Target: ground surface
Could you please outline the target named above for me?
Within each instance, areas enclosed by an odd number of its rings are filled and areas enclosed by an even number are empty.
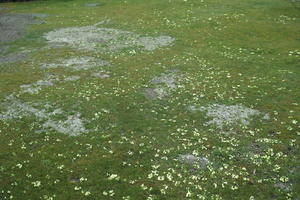
[[[223,0],[174,0],[164,1],[156,0],[98,1],[49,1],[0,4],[0,173],[0,199],[60,199],[145,199],[149,200],[216,199],[300,199],[300,153],[299,149],[300,125],[300,78],[299,2],[280,0]]]

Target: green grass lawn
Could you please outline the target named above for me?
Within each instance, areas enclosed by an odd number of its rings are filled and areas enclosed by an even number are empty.
[[[86,7],[85,3],[97,3],[96,0],[89,2],[82,0],[57,1],[49,0],[20,3],[4,3],[0,5],[15,13],[44,13],[50,15],[43,19],[45,23],[30,26],[25,36],[13,42],[0,44],[10,46],[9,51],[30,50],[30,59],[13,63],[0,63],[0,199],[34,200],[39,199],[77,200],[81,199],[126,200],[239,199],[300,199],[300,61],[300,16],[299,3],[286,0],[153,0],[99,1],[100,5],[95,7]],[[147,37],[169,36],[175,39],[170,46],[164,46],[148,51],[134,46],[116,51],[87,51],[65,45],[52,49],[44,36],[49,32],[63,28],[90,26],[104,20],[111,21],[98,26],[118,30],[123,30]],[[191,106],[206,108],[213,104],[222,105],[241,105],[261,113],[250,117],[248,123],[230,123],[221,127],[214,123],[210,123],[213,118],[201,109],[191,110]],[[109,61],[108,65],[86,70],[71,70],[65,67],[41,68],[42,64],[49,64],[76,57],[92,57]],[[144,94],[145,88],[156,87],[154,78],[175,71],[176,88],[168,88],[168,95],[158,99],[147,99]],[[29,114],[23,113],[17,118],[5,119],[1,117],[16,100],[6,98],[12,94],[23,106],[30,105],[36,109]],[[180,162],[177,157],[188,154],[201,158],[205,158],[210,162],[204,167]],[[85,128],[76,137],[62,133],[69,121],[69,116]],[[21,92],[21,85],[34,84],[40,90],[36,93]],[[52,80],[53,85],[37,85],[49,75],[59,79]],[[66,125],[55,129],[48,123],[50,119]],[[98,78],[90,74],[99,72],[108,74],[106,78]],[[71,76],[81,77],[72,81],[62,81]],[[225,115],[225,121],[231,118]]]

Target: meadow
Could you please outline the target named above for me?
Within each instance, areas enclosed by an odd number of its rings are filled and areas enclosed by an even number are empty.
[[[35,200],[99,199],[108,200],[167,200],[198,199],[216,200],[247,199],[252,200],[281,199],[300,200],[300,35],[300,2],[284,0],[147,0],[95,0],[88,2],[84,0],[47,0],[41,1],[0,3],[0,199]]]

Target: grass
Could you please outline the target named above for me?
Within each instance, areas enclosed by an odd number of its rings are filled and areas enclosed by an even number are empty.
[[[43,24],[30,26],[27,36],[9,44],[14,52],[20,48],[35,49],[29,61],[0,65],[1,99],[20,90],[18,86],[42,80],[46,72],[60,76],[79,75],[82,79],[71,82],[59,82],[53,87],[45,87],[37,94],[20,94],[19,99],[25,102],[42,104],[50,103],[56,108],[60,108],[68,115],[80,112],[88,132],[74,138],[51,130],[44,133],[36,133],[41,127],[41,121],[32,116],[16,120],[0,120],[0,199],[154,199],[158,200],[205,199],[300,199],[299,138],[300,134],[299,51],[299,6],[287,0],[253,0],[249,1],[231,0],[220,1],[216,0],[161,1],[157,0],[140,1],[136,0],[118,1],[103,0],[104,5],[96,7],[84,7],[84,0],[64,1],[48,1],[0,4],[17,13],[49,13]],[[109,18],[113,23],[105,26],[151,36],[168,35],[177,39],[172,46],[148,52],[138,51],[135,55],[128,51],[112,53],[86,52],[67,47],[54,49],[42,48],[48,45],[42,35],[57,28],[88,26]],[[205,106],[215,103],[229,105],[241,104],[269,114],[270,120],[255,119],[247,126],[235,125],[223,130],[205,124],[209,119],[201,112],[190,112],[187,108],[192,105]],[[94,56],[109,61],[112,65],[100,67],[110,73],[111,77],[106,79],[92,78],[89,71],[73,71],[61,68],[43,70],[39,66],[44,63],[53,63],[59,58],[67,58],[76,56]],[[143,90],[155,76],[173,69],[178,69],[183,76],[178,83],[181,87],[172,91],[171,95],[160,100],[150,101],[144,97]],[[179,163],[176,159],[180,154],[192,154],[209,159],[210,165],[204,169]],[[1,104],[0,111],[6,110]]]

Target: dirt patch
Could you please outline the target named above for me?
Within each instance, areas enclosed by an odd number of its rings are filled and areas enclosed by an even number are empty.
[[[144,95],[147,99],[152,100],[160,99],[168,95],[168,93],[166,89],[164,88],[146,88],[144,91]]]
[[[8,54],[7,53],[7,52],[9,48],[9,46],[8,45],[4,46],[6,45],[1,45],[0,48],[0,55]]]
[[[177,84],[176,84],[181,76],[176,70],[161,74],[159,77],[156,77],[150,81],[150,84],[154,86],[151,88],[146,88],[144,91],[144,95],[147,99],[152,100],[160,99],[164,97],[169,95],[170,92],[178,87]]]
[[[75,81],[80,79],[80,76],[70,76],[66,77],[63,79],[59,79],[58,76],[53,75],[49,75],[45,77],[47,78],[42,79],[30,84],[25,84],[20,86],[21,90],[19,94],[29,93],[30,94],[38,94],[43,88],[48,87],[54,86],[56,82],[61,81]]]
[[[90,75],[97,78],[105,79],[110,77],[110,74],[109,73],[104,71],[99,71],[101,72],[95,72]]]
[[[20,86],[21,88],[21,93],[25,93],[36,94],[44,87],[51,86],[53,86],[56,81],[59,81],[58,77],[51,75],[49,76],[48,76],[44,79],[43,80],[39,80],[34,83],[22,85]]]
[[[17,62],[23,61],[27,59],[28,59],[28,52],[21,52],[11,53],[6,55],[1,53],[1,51],[0,52],[1,54],[0,59],[0,64],[12,63]]]
[[[65,28],[53,31],[46,34],[44,36],[50,44],[52,43],[56,44],[61,43],[81,50],[85,50],[112,51],[116,51],[129,48],[139,48],[150,51],[154,50],[160,47],[171,45],[174,39],[168,36],[150,37],[144,37],[132,32],[126,31],[110,28],[100,28],[96,26],[100,24],[104,24],[101,22],[91,26]]]
[[[58,61],[58,63],[44,64],[41,67],[41,68],[46,69],[62,67],[66,67],[76,71],[83,70],[87,70],[96,67],[104,66],[109,64],[109,62],[100,59],[96,59],[92,57],[73,57],[75,58],[71,58],[63,60]]]
[[[11,42],[22,37],[26,32],[26,28],[28,25],[35,24],[41,24],[42,22],[43,21],[37,20],[35,16],[31,14],[21,14],[9,13],[7,14],[1,14],[0,17],[0,43],[9,42]]]
[[[87,131],[81,118],[79,113],[71,115],[67,115],[62,109],[58,108],[55,109],[54,107],[48,104],[43,105],[35,104],[24,103],[18,100],[15,97],[11,96],[6,99],[5,103],[1,103],[3,108],[7,108],[5,112],[0,113],[0,120],[19,120],[25,117],[35,117],[37,121],[41,123],[43,129],[38,132],[45,132],[49,129],[68,135],[73,136],[77,136],[83,133],[87,132]],[[64,120],[55,120],[58,118],[64,118]]]
[[[49,16],[48,14],[38,13],[32,13],[34,14],[29,14],[32,16],[38,18],[45,18]]]
[[[210,125],[214,125],[219,128],[221,129],[225,126],[237,124],[249,125],[251,118],[258,116],[262,117],[264,119],[269,119],[269,115],[267,114],[262,113],[259,111],[254,109],[248,108],[242,105],[233,105],[229,106],[225,105],[213,104],[206,107],[202,106],[201,107],[191,106],[190,109],[192,111],[197,111],[206,112],[206,116],[212,119],[205,124]]]
[[[87,7],[94,7],[101,6],[104,4],[100,3],[88,3],[84,5]]]
[[[74,75],[74,76],[65,77],[64,80],[65,81],[75,81],[80,79],[80,76],[78,76]]]
[[[67,119],[63,121],[57,121],[49,119],[43,124],[43,127],[47,129],[48,128],[49,128],[58,132],[61,133],[72,136],[77,136],[83,133],[87,132],[82,121],[80,117],[80,114],[77,114],[73,115],[67,116]]]
[[[185,154],[183,155],[179,155],[178,160],[180,162],[186,164],[192,165],[196,165],[200,167],[200,168],[204,168],[210,163],[208,159],[204,157],[197,157],[191,154]]]
[[[279,189],[285,192],[290,192],[292,189],[292,185],[289,183],[278,182],[277,184],[276,182],[274,186]]]
[[[7,10],[8,10],[8,8],[2,7],[0,7],[0,11]]]

